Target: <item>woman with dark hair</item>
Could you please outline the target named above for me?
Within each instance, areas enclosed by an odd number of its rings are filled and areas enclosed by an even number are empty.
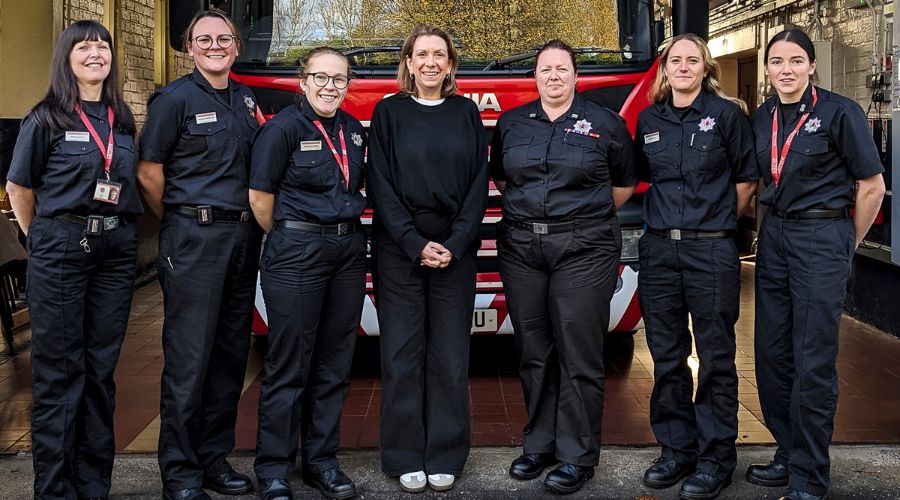
[[[599,458],[604,389],[603,342],[609,325],[610,303],[616,284],[622,238],[615,212],[630,197],[636,184],[632,141],[623,119],[612,111],[582,98],[576,91],[577,64],[571,47],[556,39],[541,47],[536,55],[535,76],[539,99],[504,113],[498,121],[491,149],[491,173],[502,194],[503,219],[498,226],[498,262],[514,330],[528,420],[523,432],[523,454],[512,463],[508,473],[517,480],[537,479],[546,467],[563,462],[546,476],[543,486],[555,493],[575,493],[592,477]]]
[[[366,148],[366,133],[360,122],[339,108],[347,94],[350,81],[348,60],[341,52],[329,47],[317,47],[304,56],[300,72],[301,101],[282,110],[258,131],[253,147],[249,198],[257,220],[268,234],[260,266],[260,282],[266,306],[269,329],[265,373],[261,390],[255,467],[262,500],[293,498],[288,480],[292,473],[299,447],[303,480],[330,498],[349,498],[356,494],[355,484],[340,470],[337,458],[342,405],[349,387],[349,376],[365,292],[366,235],[358,221],[367,203],[360,190],[364,184],[364,155]]]
[[[18,223],[27,236],[28,263],[27,280],[32,333],[32,442],[35,499],[108,497],[115,450],[113,423],[115,384],[113,376],[128,321],[135,276],[137,236],[136,216],[143,212],[135,177],[134,117],[119,92],[117,62],[109,32],[97,21],[78,21],[63,31],[55,47],[47,96],[25,117],[14,151],[7,186]]]
[[[488,181],[485,136],[478,109],[471,100],[457,94],[454,74],[458,65],[457,53],[448,35],[439,28],[418,25],[402,46],[398,76],[400,92],[377,103],[370,130],[368,193],[375,210],[373,237],[375,260],[375,289],[381,337],[382,394],[381,417],[381,469],[390,476],[399,476],[402,489],[412,492],[424,491],[426,483],[436,490],[448,490],[463,469],[470,448],[468,376],[469,340],[475,296],[475,254],[480,244],[478,233],[487,200]]]
[[[840,318],[853,255],[875,218],[885,191],[881,162],[861,107],[853,101],[813,85],[810,81],[816,69],[814,45],[802,30],[792,29],[777,33],[765,49],[765,70],[776,93],[756,113],[753,120],[759,169],[767,187],[759,201],[768,208],[760,226],[756,268],[755,337],[756,373],[761,407],[766,425],[778,444],[772,463],[750,465],[746,480],[764,486],[788,486],[782,499],[825,499],[830,483],[829,445],[832,435],[838,392],[836,366]]]
[[[229,78],[229,71],[243,45],[230,18],[218,10],[198,12],[184,34],[184,47],[195,63],[195,71],[154,92],[148,100],[148,117],[141,140],[138,176],[147,206],[162,219],[159,239],[158,274],[164,297],[163,351],[165,360],[161,384],[159,459],[165,499],[208,499],[201,486],[229,496],[252,492],[252,484],[248,476],[235,472],[226,459],[234,446],[234,430],[248,355],[261,233],[250,212],[248,189],[251,143],[258,125],[255,99],[251,89]]]
[[[668,488],[684,477],[690,476],[681,486],[681,497],[692,499],[714,498],[730,482],[736,463],[738,384],[735,362],[735,326],[739,313],[741,270],[734,238],[739,215],[748,207],[758,176],[753,151],[753,133],[742,102],[725,96],[719,83],[719,67],[702,38],[690,33],[673,38],[661,53],[656,78],[649,95],[652,104],[640,114],[635,137],[639,178],[652,183],[644,198],[643,218],[647,229],[640,242],[639,295],[648,344],[654,363],[654,387],[650,402],[650,420],[658,442],[662,445],[661,456],[646,470],[642,482],[652,488]],[[701,363],[695,397],[693,393],[693,376],[687,362],[694,343]]]

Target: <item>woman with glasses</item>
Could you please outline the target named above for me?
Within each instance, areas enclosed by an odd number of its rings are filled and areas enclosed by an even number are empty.
[[[337,458],[341,412],[349,384],[349,376],[365,291],[366,236],[358,220],[367,204],[363,193],[366,134],[360,122],[339,108],[348,91],[350,63],[342,53],[328,46],[314,49],[303,58],[300,73],[301,97],[298,104],[285,108],[261,128],[254,142],[251,168],[250,201],[256,219],[268,234],[260,265],[260,281],[268,315],[269,345],[261,391],[255,469],[262,499],[292,499],[290,482],[299,447],[303,480],[330,498],[349,498],[356,494],[355,484],[341,471]]]
[[[381,337],[382,395],[381,418],[381,456],[383,472],[400,478],[400,487],[409,492],[423,491],[427,485],[436,490],[450,489],[466,462],[470,446],[468,376],[469,343],[476,279],[475,255],[480,243],[478,234],[487,199],[486,135],[475,103],[457,93],[454,76],[459,60],[448,34],[436,27],[418,26],[403,44],[398,74],[400,92],[379,102],[373,114],[368,193],[374,205],[375,288]]]
[[[143,212],[135,177],[134,118],[119,90],[117,60],[110,33],[98,21],[78,21],[62,32],[56,45],[47,96],[25,116],[12,158],[7,187],[19,225],[27,235],[28,262],[27,281],[32,334],[31,361],[34,498],[105,498],[109,495],[115,448],[113,427],[115,402],[114,374],[128,321],[134,283],[137,243],[135,217]]]
[[[261,232],[250,216],[248,189],[251,141],[257,127],[255,98],[249,88],[229,79],[229,71],[242,45],[232,22],[219,10],[197,13],[185,34],[184,45],[196,65],[194,72],[153,93],[149,99],[148,118],[140,145],[139,179],[147,206],[162,219],[159,240],[158,274],[164,295],[163,347],[165,360],[161,386],[159,460],[166,498],[208,498],[201,486],[228,495],[246,494],[253,489],[249,478],[234,471],[225,459],[234,447],[234,428],[248,354]]]

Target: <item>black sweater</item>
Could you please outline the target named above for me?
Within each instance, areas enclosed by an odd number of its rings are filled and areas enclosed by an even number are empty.
[[[487,201],[488,182],[487,151],[484,129],[476,105],[469,99],[454,94],[437,106],[421,105],[408,96],[394,95],[379,102],[375,108],[370,128],[369,167],[367,194],[375,210],[374,238],[377,244],[395,242],[412,261],[416,261],[429,240],[441,243],[456,257],[478,248],[478,233]]]

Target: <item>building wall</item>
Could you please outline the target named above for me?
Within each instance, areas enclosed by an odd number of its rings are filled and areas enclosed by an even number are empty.
[[[866,77],[876,71],[884,71],[883,53],[889,44],[885,39],[888,26],[881,1],[873,0],[875,7],[874,11],[868,8],[846,8],[845,3],[837,0],[800,0],[784,2],[763,1],[750,8],[748,2],[736,0],[712,11],[710,15],[710,44],[713,49],[726,45],[728,40],[743,39],[749,34],[756,39],[759,62],[759,83],[766,83],[762,62],[764,49],[769,37],[784,28],[785,24],[803,29],[815,41],[830,41],[832,50],[830,61],[819,61],[823,69],[830,65],[830,71],[822,81],[829,82],[831,90],[855,100],[866,110],[870,111],[870,117],[881,116],[888,117],[890,113],[889,107],[886,103],[882,105],[880,116],[876,105],[870,109],[872,89],[866,87]],[[727,50],[714,55],[729,55]]]

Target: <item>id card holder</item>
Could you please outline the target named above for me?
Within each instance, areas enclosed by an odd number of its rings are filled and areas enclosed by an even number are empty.
[[[104,229],[104,217],[102,216],[92,215],[87,217],[86,225],[85,234],[89,236],[97,236],[102,234]]]
[[[197,213],[198,224],[202,226],[206,225],[210,225],[214,223],[214,219],[213,210],[211,205],[200,205],[196,207]]]
[[[96,184],[93,198],[94,200],[117,205],[119,201],[119,197],[122,189],[122,184],[105,179],[98,179]]]

